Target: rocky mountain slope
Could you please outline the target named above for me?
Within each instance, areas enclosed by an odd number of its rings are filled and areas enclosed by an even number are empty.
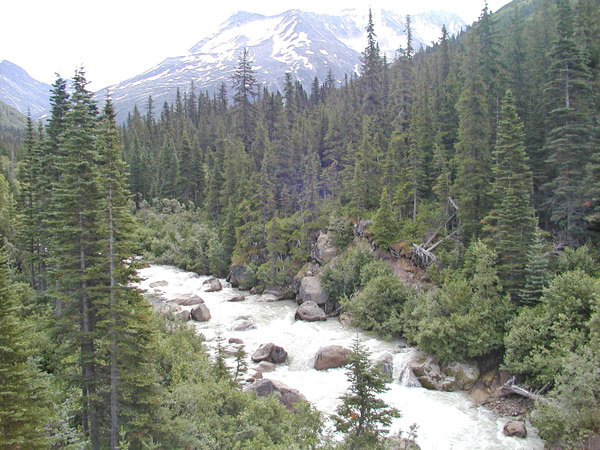
[[[49,110],[49,98],[51,86],[33,79],[24,69],[8,61],[5,60],[0,63],[0,101],[14,108],[23,114],[27,114],[29,109],[34,120],[41,117]]]

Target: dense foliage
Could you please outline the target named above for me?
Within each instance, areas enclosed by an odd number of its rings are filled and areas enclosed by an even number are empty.
[[[392,61],[381,55],[371,16],[360,76],[313,81],[309,92],[287,73],[283,93],[259,88],[249,51],[240,52],[239,66],[231,80],[232,99],[224,82],[214,95],[191,88],[156,110],[151,97],[118,128],[110,100],[99,112],[81,69],[76,72],[71,90],[61,77],[53,85],[51,115],[44,127],[27,120],[25,132],[3,129],[0,151],[0,234],[12,271],[0,273],[0,294],[6,321],[31,327],[30,339],[2,341],[1,349],[15,361],[0,368],[12,385],[19,377],[48,386],[49,397],[36,403],[26,388],[20,394],[29,412],[43,410],[49,442],[61,448],[142,448],[167,442],[185,448],[309,448],[318,446],[318,418],[309,410],[292,415],[273,402],[246,397],[223,371],[223,362],[210,363],[201,343],[184,331],[155,322],[143,298],[129,287],[135,269],[126,263],[134,253],[198,272],[225,275],[231,266],[243,265],[261,287],[288,287],[311,259],[312,246],[321,229],[327,228],[339,255],[319,273],[330,300],[352,314],[356,324],[385,336],[404,336],[441,360],[504,357],[504,366],[533,389],[545,388],[551,401],[541,401],[534,419],[545,439],[570,444],[599,431],[598,400],[598,231],[600,227],[600,162],[598,126],[600,83],[600,10],[597,0],[519,1],[495,15],[484,9],[479,20],[460,36],[449,37],[444,27],[439,41],[420,51],[412,48],[410,20],[406,23],[407,43]],[[407,287],[388,266],[392,258],[405,258],[427,269],[427,277]],[[9,446],[40,429],[39,415],[0,437]],[[30,285],[18,295],[3,285],[8,278]],[[25,416],[15,409],[2,408],[1,421]],[[245,428],[237,435],[237,417],[243,417]],[[21,306],[36,314],[19,314]]]

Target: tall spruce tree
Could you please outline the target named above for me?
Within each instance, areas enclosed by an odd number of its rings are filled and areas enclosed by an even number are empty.
[[[493,206],[484,220],[485,224],[484,230],[489,237],[490,241],[498,256],[498,274],[504,288],[515,296],[524,285],[524,270],[528,249],[534,235],[536,224],[533,208],[531,204],[532,176],[527,161],[524,144],[523,126],[517,114],[512,93],[508,91],[503,101],[497,135],[496,147],[493,153],[494,161],[493,171],[494,177],[491,194]]]
[[[45,410],[43,390],[44,388],[40,382],[40,376],[28,360],[24,341],[27,337],[27,332],[18,317],[16,297],[12,291],[9,277],[7,261],[3,246],[0,242],[0,450],[32,450],[49,448],[44,431],[49,411]]]
[[[586,183],[586,167],[596,149],[595,131],[593,124],[592,90],[589,70],[585,56],[575,41],[573,18],[573,12],[570,0],[557,0],[557,36],[551,49],[548,82],[545,89],[547,113],[546,127],[547,131],[544,146],[552,177],[544,186],[547,197],[547,210],[549,219],[563,236],[566,242],[572,244],[582,240],[585,234],[587,207],[591,201]]]
[[[247,48],[244,48],[238,57],[238,65],[235,72],[231,76],[234,92],[233,100],[234,104],[235,117],[237,117],[237,127],[239,135],[246,146],[248,147],[252,140],[255,121],[255,110],[253,103],[258,93],[257,89],[255,72],[252,68],[252,61],[248,52]]]
[[[57,319],[57,332],[64,345],[66,361],[77,362],[75,367],[66,368],[62,374],[81,389],[81,416],[83,432],[89,437],[93,450],[100,449],[100,433],[98,393],[99,384],[96,321],[98,309],[98,295],[97,286],[107,281],[105,275],[98,272],[103,250],[100,232],[103,203],[98,166],[99,157],[96,145],[96,133],[97,109],[87,85],[83,69],[78,69],[73,79],[73,91],[65,118],[66,124],[56,164],[58,179],[52,188],[50,228],[53,237],[50,248],[55,290],[54,295],[61,299],[62,308]],[[73,358],[78,353],[78,359]]]
[[[491,134],[489,116],[489,104],[487,100],[487,89],[482,77],[479,66],[480,56],[480,44],[476,35],[470,34],[467,40],[467,52],[462,70],[465,80],[461,95],[457,107],[459,118],[458,142],[455,147],[454,165],[456,172],[453,187],[453,194],[456,198],[459,208],[458,213],[466,239],[477,239],[481,227],[480,222],[488,211],[489,203],[488,185],[491,179],[491,153],[490,144]]]

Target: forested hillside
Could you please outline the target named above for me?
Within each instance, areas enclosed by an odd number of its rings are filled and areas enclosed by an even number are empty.
[[[110,99],[101,107],[94,103],[82,70],[76,72],[72,92],[60,77],[52,87],[52,116],[45,126],[28,121],[23,147],[0,179],[0,221],[5,257],[0,275],[1,349],[14,363],[1,365],[0,448],[225,448],[315,448],[335,445],[318,435],[319,415],[307,407],[293,414],[274,401],[266,403],[242,394],[229,373],[207,356],[190,332],[153,317],[143,297],[129,286],[135,276],[130,257],[141,253],[152,261],[219,276],[242,270],[255,289],[289,288],[311,260],[311,248],[320,231],[326,229],[341,255],[319,273],[332,305],[328,313],[352,312],[354,324],[387,337],[404,337],[442,362],[469,360],[503,367],[538,400],[532,419],[549,445],[586,447],[600,431],[600,289],[598,257],[600,222],[600,157],[598,137],[600,61],[600,6],[598,0],[517,1],[497,15],[484,10],[479,20],[460,36],[449,36],[443,28],[439,41],[421,52],[412,48],[410,19],[407,24],[408,43],[391,62],[380,55],[376,30],[369,19],[360,77],[315,79],[309,91],[288,75],[283,93],[259,89],[248,52],[241,49],[236,74],[212,97],[191,87],[172,104],[154,105],[150,95],[142,116],[136,108],[119,128]],[[416,285],[406,286],[389,268],[390,260],[406,259],[424,272]],[[248,428],[240,433],[233,424],[241,413]],[[267,418],[278,421],[277,433],[270,427]]]

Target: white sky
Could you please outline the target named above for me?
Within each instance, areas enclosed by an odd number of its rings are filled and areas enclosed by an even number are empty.
[[[0,60],[7,60],[22,67],[35,79],[51,84],[55,79],[55,72],[66,78],[71,77],[76,67],[83,65],[92,90],[98,90],[143,72],[169,57],[182,55],[197,42],[211,34],[233,13],[242,10],[268,15],[276,14],[291,9],[324,13],[336,13],[345,8],[368,9],[370,3],[372,9],[382,8],[401,14],[412,14],[429,10],[445,10],[455,12],[468,23],[476,20],[484,6],[484,0],[373,0],[369,3],[361,0],[300,0],[258,1],[251,2],[239,0],[101,0],[5,0],[0,8],[2,23],[0,27]],[[496,11],[510,0],[488,0],[490,10]]]

